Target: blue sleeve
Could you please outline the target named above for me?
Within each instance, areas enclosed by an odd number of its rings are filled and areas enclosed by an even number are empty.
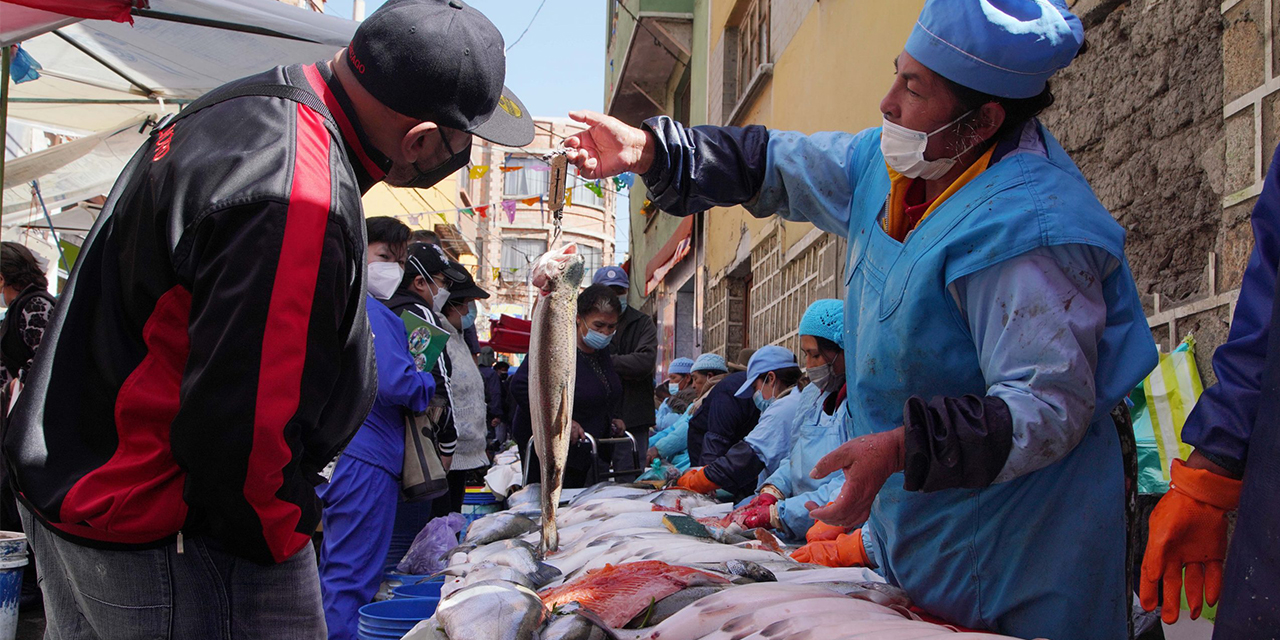
[[[671,461],[676,455],[687,450],[687,441],[690,416],[686,413],[681,416],[671,428],[668,433],[653,446],[658,449],[659,454],[664,460]]]
[[[790,497],[778,503],[778,516],[790,537],[794,538],[803,539],[808,529],[812,527],[815,521],[809,514],[809,510],[805,505],[811,501],[819,505],[825,505],[836,497],[843,485],[844,479],[843,473],[836,473],[814,490]]]
[[[987,386],[987,397],[1002,400],[1012,427],[982,431],[956,416],[975,414],[952,410],[952,417],[937,411],[946,432],[973,430],[958,436],[969,445],[935,448],[973,459],[974,464],[944,465],[936,459],[929,472],[953,478],[932,488],[972,487],[1007,481],[1042,468],[1062,458],[1080,442],[1092,422],[1096,407],[1095,378],[1099,345],[1106,322],[1107,307],[1101,283],[1119,263],[1102,249],[1081,245],[1064,245],[1037,249],[957,280],[952,287],[974,340]]]
[[[1248,456],[1249,442],[1257,414],[1277,283],[1277,267],[1280,263],[1280,165],[1279,149],[1252,214],[1255,245],[1245,272],[1227,341],[1213,354],[1212,366],[1218,382],[1204,391],[1182,429],[1182,439],[1212,461],[1235,473],[1242,473]]]
[[[368,302],[370,323],[372,330],[378,380],[378,399],[388,405],[405,407],[414,412],[420,412],[426,409],[435,391],[435,381],[430,373],[418,371],[408,351],[408,334],[403,322],[388,310],[375,308],[382,302],[372,301]]]
[[[705,466],[725,455],[732,446],[742,438],[738,435],[755,425],[747,426],[747,422],[753,422],[758,415],[753,416],[754,406],[751,411],[747,411],[741,402],[728,391],[716,389],[707,397],[705,409],[708,417],[707,429],[703,442],[703,448],[700,459],[692,462],[699,466]]]
[[[756,426],[743,440],[754,450],[766,469],[772,471],[778,468],[779,462],[789,455],[795,427],[795,421],[798,413],[800,392],[794,390],[786,396],[777,400],[762,412]]]
[[[823,230],[843,235],[848,232],[848,216],[854,185],[852,168],[855,150],[873,130],[857,134],[834,132],[807,135],[796,132],[769,131],[762,127],[686,127],[664,116],[647,119],[644,126],[656,141],[657,153],[651,169],[642,176],[654,202],[662,211],[681,216],[706,210],[712,207],[743,204],[758,218],[776,214],[790,220],[811,222]]]
[[[784,496],[790,494],[792,490],[792,485],[790,477],[791,457],[789,452],[780,462],[776,470],[764,480],[761,486],[767,485],[771,485],[778,489]]]

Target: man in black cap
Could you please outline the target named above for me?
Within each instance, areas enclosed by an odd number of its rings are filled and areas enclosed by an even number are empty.
[[[510,147],[533,141],[533,122],[505,88],[504,43],[498,31],[483,15],[458,0],[401,0],[385,4],[359,27],[351,44],[329,62],[277,68],[224,86],[160,124],[121,173],[83,250],[4,435],[4,453],[21,498],[29,541],[41,561],[48,634],[61,639],[120,637],[317,639],[326,636],[311,538],[321,513],[313,486],[368,413],[376,387],[365,301],[365,233],[360,194],[381,180],[397,186],[429,187],[468,163],[472,135]]]

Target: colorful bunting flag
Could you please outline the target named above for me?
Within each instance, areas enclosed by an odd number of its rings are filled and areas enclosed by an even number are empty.
[[[524,166],[504,166],[500,167],[500,171],[505,174],[525,168]]]
[[[534,165],[527,167],[534,171],[543,172],[547,172],[551,169],[548,165],[544,164],[537,164],[539,165]]]
[[[500,272],[501,272],[499,267],[492,267],[492,280],[498,280],[500,277]]]
[[[565,207],[569,207],[573,205],[572,194],[573,188],[569,188],[565,190]]]
[[[478,166],[474,166],[470,169],[468,174],[470,179],[479,179],[485,176],[489,170],[490,167],[486,165],[482,165]]]
[[[470,217],[472,217],[475,215],[473,210],[470,208],[464,208],[459,211],[464,214]]]
[[[616,191],[620,191],[624,188],[630,189],[634,183],[635,175],[629,172],[627,172],[613,177],[614,187]]]
[[[437,213],[437,214],[444,224],[449,224],[449,221],[447,217],[442,213]]]
[[[475,212],[479,214],[481,218],[487,218],[487,212],[491,205],[484,205],[480,206],[474,207]]]
[[[409,214],[409,220],[410,224],[415,226],[419,225],[420,219],[419,214]]]
[[[598,197],[603,198],[603,191],[598,182],[590,182],[582,184],[585,187]]]
[[[507,216],[509,223],[514,223],[516,213],[517,201],[513,200],[502,200],[501,206]]]
[[[526,206],[532,206],[539,203],[541,200],[541,196],[522,199],[524,200],[519,201]]]

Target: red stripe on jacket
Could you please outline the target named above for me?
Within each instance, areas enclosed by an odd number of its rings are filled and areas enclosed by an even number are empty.
[[[180,409],[180,389],[189,353],[188,323],[192,294],[178,285],[159,298],[141,333],[148,353],[121,386],[113,409],[119,444],[107,463],[93,470],[76,482],[64,497],[59,514],[60,522],[51,525],[67,533],[94,540],[127,543],[146,543],[171,535],[180,530],[185,520],[188,508],[183,498],[185,474],[176,463],[170,447],[170,428]]]
[[[310,318],[331,202],[330,137],[321,115],[298,103],[295,160],[291,192],[284,233],[264,331],[254,417],[254,433],[243,494],[261,520],[265,540],[276,562],[284,561],[310,542],[310,534],[296,531],[302,509],[276,496],[283,484],[285,468],[293,464],[293,457],[284,430],[299,408]]]
[[[380,181],[385,175],[384,171],[368,157],[355,130],[331,89],[321,76],[316,65],[303,65],[304,73],[313,90],[323,101],[333,116],[344,138],[352,148],[365,171],[376,181]]]

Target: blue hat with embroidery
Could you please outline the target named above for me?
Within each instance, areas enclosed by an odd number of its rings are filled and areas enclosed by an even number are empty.
[[[944,77],[968,88],[999,97],[1018,99],[1034,97],[1043,91],[1050,76],[1071,63],[1083,43],[1084,35],[1082,22],[1068,10],[1063,0],[927,0],[905,47],[905,51],[926,67]]]
[[[608,286],[617,286],[629,288],[629,278],[625,270],[618,266],[608,266],[597,269],[592,277],[593,284],[602,284]]]
[[[692,359],[685,357],[681,357],[674,360],[668,365],[668,374],[689,374],[694,363]]]
[[[728,368],[725,360],[722,356],[712,353],[704,353],[695,360],[690,370],[692,372],[708,371],[727,372]]]
[[[754,391],[753,384],[759,378],[763,378],[768,372],[798,367],[795,355],[785,347],[770,345],[761,348],[754,353],[748,363],[747,373],[748,377],[746,381],[735,394],[738,398],[746,398],[751,397]]]
[[[798,334],[824,338],[837,344],[843,349],[844,326],[843,321],[843,302],[837,299],[821,299],[811,304],[802,317],[798,329]]]

